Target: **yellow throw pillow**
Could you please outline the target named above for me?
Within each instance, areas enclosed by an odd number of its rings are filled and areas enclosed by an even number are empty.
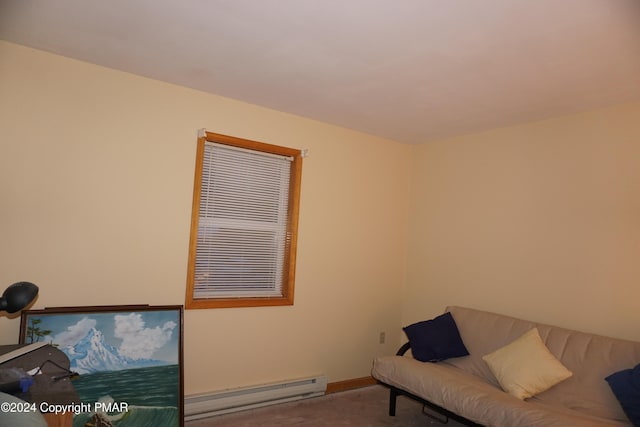
[[[561,362],[557,360],[544,344],[537,329],[533,328],[511,343],[483,357],[485,361],[503,389],[510,394],[520,399],[526,399],[544,391],[572,376],[572,372],[567,369]]]

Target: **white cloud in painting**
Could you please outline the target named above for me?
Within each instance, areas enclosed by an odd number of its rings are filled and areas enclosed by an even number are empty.
[[[167,321],[161,326],[157,326],[153,328],[147,328],[144,321],[139,313],[131,313],[127,315],[118,315],[114,316],[115,325],[114,336],[123,340],[118,350],[120,355],[135,359],[151,358],[155,351],[163,347],[170,339],[173,331],[177,325],[174,321]]]
[[[64,348],[65,347],[74,345],[87,335],[87,334],[96,324],[96,320],[85,317],[76,323],[70,326],[64,331],[59,333],[53,338],[53,342]]]

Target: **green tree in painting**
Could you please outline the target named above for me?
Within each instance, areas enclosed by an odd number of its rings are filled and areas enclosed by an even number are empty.
[[[51,330],[42,329],[38,326],[43,320],[36,318],[30,319],[30,324],[27,328],[26,335],[28,338],[30,343],[38,342],[42,338],[46,336],[51,334]]]

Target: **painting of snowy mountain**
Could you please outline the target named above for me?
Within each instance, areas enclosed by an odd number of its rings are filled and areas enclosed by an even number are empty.
[[[133,358],[120,348],[117,348],[105,342],[104,334],[95,328],[91,328],[77,343],[63,347],[61,350],[67,354],[70,360],[70,369],[80,374],[85,374],[90,373],[147,367],[171,364],[169,361],[145,358]],[[169,339],[172,332],[176,325],[170,322],[166,327],[167,340]]]
[[[82,426],[95,422],[94,417],[107,418],[114,426],[123,427],[139,425],[155,425],[154,420],[162,419],[163,425],[174,426],[183,426],[182,329],[183,306],[105,306],[34,310],[22,312],[20,343],[46,342],[64,352],[69,358],[70,370],[81,375],[72,383],[83,403],[107,402],[126,403],[127,413],[83,413],[74,415],[74,425]]]

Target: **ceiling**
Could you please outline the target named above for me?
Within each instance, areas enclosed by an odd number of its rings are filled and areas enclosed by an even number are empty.
[[[48,51],[84,61],[228,97],[408,143],[417,143],[640,99],[640,0],[143,0],[0,0],[0,39]]]

